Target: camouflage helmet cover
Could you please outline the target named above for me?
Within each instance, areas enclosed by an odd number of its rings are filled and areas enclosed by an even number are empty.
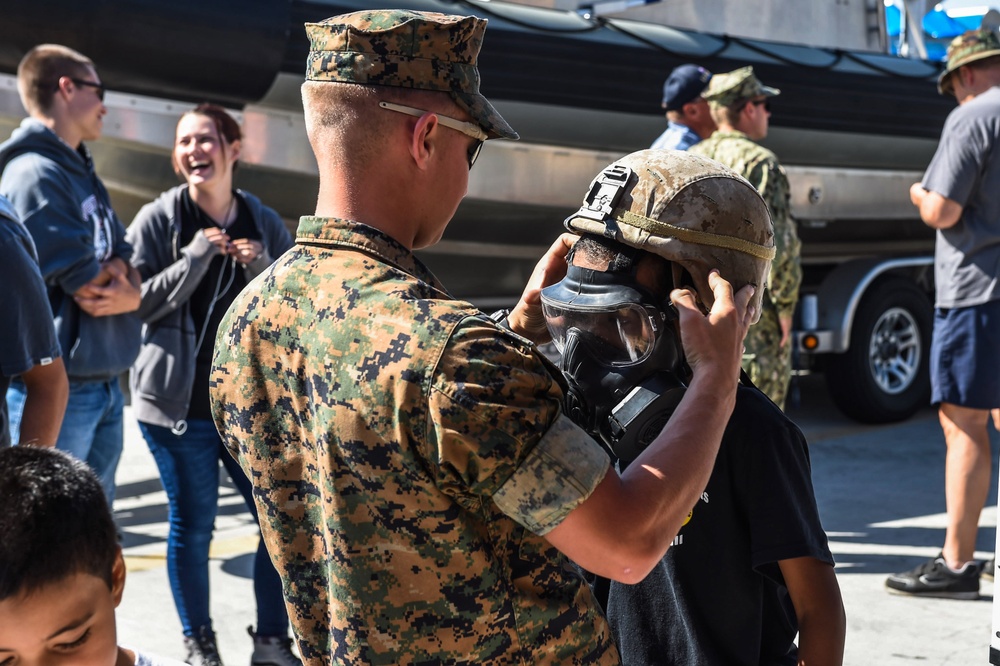
[[[766,204],[753,186],[738,174],[716,161],[686,152],[670,150],[643,150],[628,155],[611,164],[595,178],[582,207],[565,221],[566,228],[576,233],[602,235],[627,245],[659,255],[673,263],[674,285],[692,284],[703,304],[710,308],[715,300],[707,278],[714,268],[737,290],[750,283],[757,287],[751,304],[756,310],[755,321],[759,319],[763,294],[775,250],[773,227]],[[690,276],[690,281],[683,279],[685,270]]]

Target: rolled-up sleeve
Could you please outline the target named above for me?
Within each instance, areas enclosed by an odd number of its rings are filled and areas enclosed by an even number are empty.
[[[430,434],[424,455],[435,470],[439,486],[462,501],[472,498],[491,499],[500,511],[540,536],[557,526],[574,509],[590,496],[610,467],[609,456],[599,444],[561,412],[563,388],[554,376],[558,372],[529,342],[499,331],[489,323],[470,318],[455,330],[436,370],[429,414]]]
[[[567,417],[561,413],[550,428],[494,496],[494,501],[502,511],[535,533],[543,535],[561,523],[569,513],[587,499],[604,477],[610,465],[610,459],[589,435]]]

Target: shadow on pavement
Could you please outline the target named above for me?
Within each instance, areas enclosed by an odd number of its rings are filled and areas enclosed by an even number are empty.
[[[820,376],[799,377],[803,387],[800,404],[788,410],[789,416],[798,424],[809,440],[814,487],[824,527],[828,531],[840,572],[887,574],[911,569],[932,555],[943,543],[946,510],[944,492],[945,445],[935,410],[929,407],[902,423],[875,425],[858,424],[841,414],[832,404]],[[995,536],[994,528],[979,529],[976,551],[993,552]],[[995,507],[997,495],[997,480],[995,471],[985,506]],[[997,461],[1000,438],[991,427],[992,461]],[[922,549],[926,554],[913,554],[912,549]]]

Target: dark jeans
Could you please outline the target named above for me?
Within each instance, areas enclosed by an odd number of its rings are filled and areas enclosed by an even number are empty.
[[[238,464],[223,446],[213,422],[201,419],[190,420],[185,434],[177,436],[168,428],[142,423],[138,424],[159,469],[161,480],[169,500],[169,529],[167,559],[168,575],[173,596],[185,635],[192,636],[195,629],[210,625],[208,565],[209,549],[218,507],[220,459],[245,501],[255,521],[258,515],[252,497],[251,484]],[[288,620],[283,598],[280,579],[270,560],[262,538],[255,556],[253,575],[257,609],[257,634],[264,636],[287,636]]]

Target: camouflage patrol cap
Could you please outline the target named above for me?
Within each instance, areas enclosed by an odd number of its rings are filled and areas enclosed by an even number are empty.
[[[715,298],[708,282],[709,273],[715,268],[737,290],[748,284],[755,284],[756,290],[750,304],[756,308],[755,320],[760,317],[762,299],[775,249],[773,227],[766,204],[752,184],[729,168],[711,159],[683,151],[649,149],[630,154],[609,165],[594,180],[582,207],[564,221],[565,226],[574,233],[602,235],[629,246],[656,254],[671,262],[675,286],[693,284],[703,304],[710,308]]]
[[[487,21],[476,17],[396,9],[392,10],[366,10],[335,16],[318,23],[305,23],[310,45],[305,78],[312,81],[377,85],[447,92],[491,138],[517,139],[518,135],[480,92],[480,77],[477,67],[477,58],[482,44]]]
[[[938,92],[947,95],[953,94],[952,74],[961,67],[986,58],[1000,55],[1000,39],[995,32],[987,28],[982,28],[975,30],[970,30],[954,38],[948,46],[946,57],[947,64],[945,70],[938,77]]]
[[[722,74],[716,74],[710,81],[707,89],[701,95],[714,106],[721,107],[730,107],[740,101],[754,98],[763,95],[768,97],[780,95],[780,90],[763,85],[755,76],[752,65]]]

